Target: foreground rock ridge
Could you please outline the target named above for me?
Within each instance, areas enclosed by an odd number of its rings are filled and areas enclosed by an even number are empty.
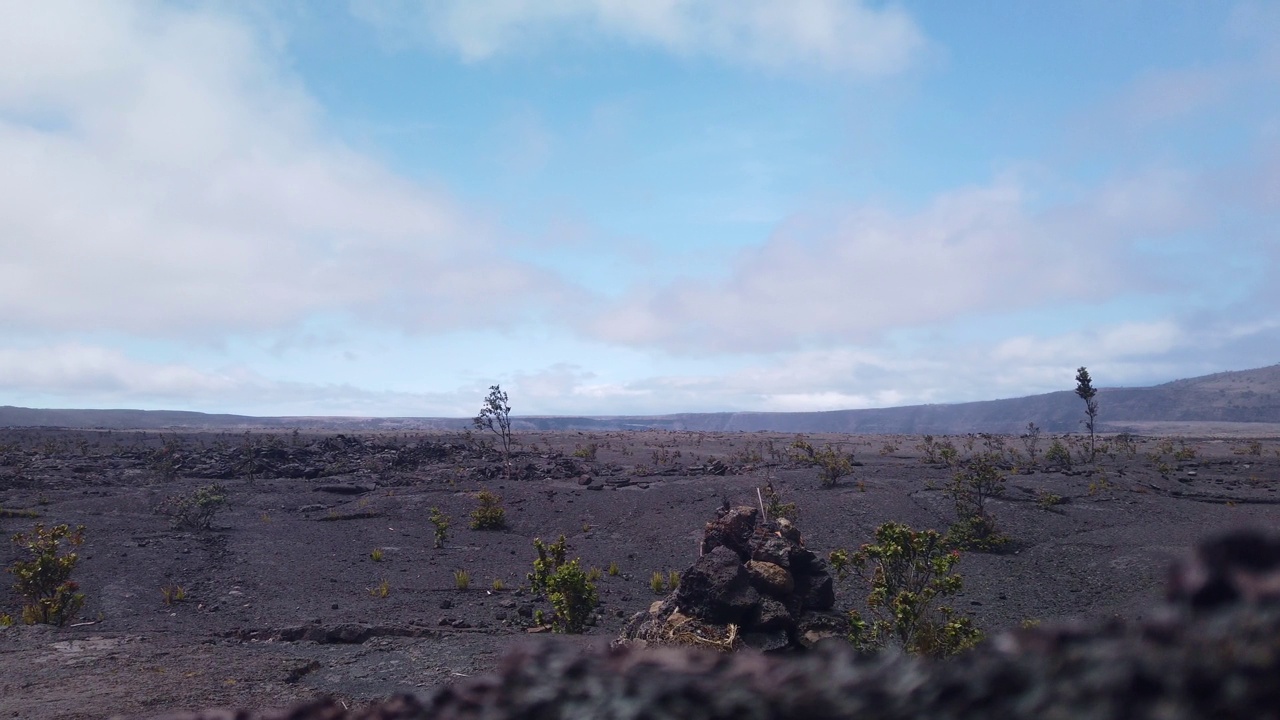
[[[893,653],[862,657],[840,640],[823,640],[806,652],[775,656],[750,650],[727,653],[693,647],[641,647],[621,645],[601,653],[582,653],[552,642],[511,652],[494,675],[463,681],[423,698],[400,696],[367,708],[348,710],[336,701],[324,701],[278,711],[210,711],[166,716],[170,720],[402,720],[431,718],[469,720],[683,718],[701,720],[808,718],[1163,718],[1280,718],[1280,537],[1240,531],[1204,542],[1169,574],[1168,605],[1157,619],[1140,623],[1109,621],[1057,625],[1008,632],[953,660],[929,661]]]

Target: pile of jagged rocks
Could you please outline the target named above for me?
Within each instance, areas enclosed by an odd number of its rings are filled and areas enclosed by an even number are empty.
[[[677,590],[629,620],[616,644],[642,647],[650,645],[697,645],[728,650],[744,646],[768,652],[795,650],[810,647],[824,638],[848,633],[846,617],[831,611],[835,602],[833,581],[826,562],[805,547],[798,529],[786,519],[764,520],[756,508],[726,506],[706,526],[699,559],[681,575]]]

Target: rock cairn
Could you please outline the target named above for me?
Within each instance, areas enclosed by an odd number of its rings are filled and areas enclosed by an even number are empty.
[[[768,652],[796,650],[810,647],[822,639],[848,632],[845,616],[831,612],[835,602],[833,581],[826,562],[805,547],[798,529],[786,519],[762,520],[756,507],[725,507],[706,526],[699,559],[681,575],[677,590],[631,618],[616,644],[640,647],[651,645],[694,645],[729,650],[744,646]]]

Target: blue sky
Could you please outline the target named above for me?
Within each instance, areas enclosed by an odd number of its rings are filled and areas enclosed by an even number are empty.
[[[355,0],[348,2],[0,2],[0,361],[0,405],[161,408],[271,415],[472,415],[490,383],[508,389],[516,414],[624,414],[732,410],[806,410],[974,400],[1068,389],[1080,364],[1103,386],[1136,385],[1280,362],[1280,47],[1280,7],[1273,3],[888,3],[833,0]]]

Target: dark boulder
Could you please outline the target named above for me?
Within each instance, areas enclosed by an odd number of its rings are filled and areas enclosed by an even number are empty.
[[[682,574],[675,598],[677,608],[684,614],[715,624],[741,623],[752,611],[760,597],[751,585],[749,576],[736,554],[726,547],[718,546],[703,556],[689,569]]]
[[[719,547],[725,547],[736,553],[742,562],[751,559],[752,553],[751,542],[755,532],[759,512],[754,508],[746,507],[727,508],[719,517],[706,524],[701,550],[704,555]]]

